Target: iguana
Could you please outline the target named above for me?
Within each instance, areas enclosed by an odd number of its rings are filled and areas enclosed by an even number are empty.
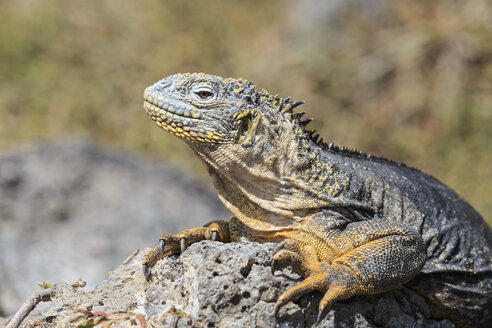
[[[336,301],[357,295],[382,293],[405,284],[426,298],[434,318],[449,318],[458,326],[487,326],[492,317],[492,232],[478,213],[453,191],[429,175],[399,163],[325,143],[305,127],[310,119],[302,120],[303,113],[292,110],[304,102],[270,95],[247,80],[220,77],[201,73],[174,74],[145,89],[144,109],[160,127],[185,141],[205,164],[221,201],[235,215],[228,220],[213,221],[203,227],[185,230],[176,235],[163,233],[158,246],[146,253],[143,266],[145,277],[150,280],[150,268],[163,257],[181,253],[189,244],[206,239],[228,242],[238,241],[241,235],[252,241],[280,243],[273,254],[272,272],[282,263],[288,263],[305,278],[302,282],[283,293],[277,300],[275,315],[281,306],[313,291],[325,293],[319,304],[318,321],[324,310]]]

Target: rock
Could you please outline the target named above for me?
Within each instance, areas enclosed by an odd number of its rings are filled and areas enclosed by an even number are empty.
[[[13,313],[25,298],[38,288],[37,281],[73,281],[83,276],[91,288],[104,278],[109,270],[116,267],[129,253],[136,249],[155,246],[162,232],[176,233],[183,229],[202,225],[211,220],[225,218],[230,215],[221,204],[212,188],[175,169],[135,156],[123,151],[107,150],[85,141],[66,141],[39,144],[31,148],[0,158],[0,316]]]
[[[140,315],[144,315],[148,326],[169,327],[313,327],[316,319],[318,303],[322,294],[313,293],[302,298],[297,302],[288,304],[280,310],[279,318],[275,319],[273,313],[277,297],[288,288],[299,282],[300,278],[287,267],[273,275],[270,268],[271,254],[275,245],[245,242],[226,244],[208,241],[204,241],[191,245],[182,255],[167,258],[161,261],[152,269],[153,279],[151,283],[146,282],[141,271],[142,251],[126,261],[93,290],[86,291],[63,283],[55,285],[55,293],[49,309],[38,318],[45,327],[64,327],[79,314],[72,313],[75,308],[84,308],[87,316],[96,315],[97,310],[104,312],[106,321],[112,318],[110,314],[121,313],[116,317],[122,320],[118,326],[126,327]],[[325,315],[318,327],[454,327],[448,320],[436,321],[429,318],[429,310],[422,297],[406,288],[402,288],[379,295],[353,297],[349,300],[337,302]]]

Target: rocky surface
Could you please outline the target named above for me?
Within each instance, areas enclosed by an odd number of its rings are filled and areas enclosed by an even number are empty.
[[[35,320],[47,327],[66,327],[73,318],[84,314],[73,312],[76,307],[85,311],[86,318],[80,318],[79,324],[88,322],[99,315],[100,320],[118,322],[118,326],[128,326],[142,314],[148,326],[163,327],[313,327],[321,294],[314,293],[282,308],[276,320],[273,315],[276,298],[285,290],[299,281],[299,277],[286,268],[272,276],[270,264],[274,244],[261,244],[245,242],[230,244],[204,241],[192,245],[180,256],[174,256],[160,261],[153,269],[153,279],[151,283],[146,282],[141,271],[142,252],[136,254],[114,271],[93,290],[74,288],[68,284],[57,284],[50,308]],[[327,313],[318,327],[454,327],[449,321],[435,321],[428,318],[429,311],[422,297],[404,287],[392,292],[373,296],[360,296],[336,303]]]
[[[167,166],[122,151],[108,150],[83,141],[69,141],[53,143],[42,143],[34,147],[8,155],[3,155],[0,161],[0,317],[13,313],[25,298],[38,288],[37,281],[74,281],[81,276],[93,287],[134,250],[154,246],[162,232],[176,233],[183,229],[202,225],[208,221],[229,216],[211,187]]]

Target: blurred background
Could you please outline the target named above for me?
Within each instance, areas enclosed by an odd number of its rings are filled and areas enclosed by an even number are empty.
[[[282,1],[278,0],[222,1],[162,0],[118,1],[34,0],[14,1],[2,0],[0,4],[0,155],[5,156],[40,142],[78,138],[92,141],[101,146],[140,154],[163,163],[193,179],[207,181],[206,172],[186,145],[153,124],[142,110],[142,95],[144,88],[165,76],[178,72],[203,72],[225,76],[242,77],[271,92],[307,102],[301,109],[316,119],[311,124],[326,141],[404,162],[431,174],[454,189],[477,209],[488,223],[492,223],[492,3],[486,0],[464,1],[402,1],[379,0],[361,1],[323,0]]]

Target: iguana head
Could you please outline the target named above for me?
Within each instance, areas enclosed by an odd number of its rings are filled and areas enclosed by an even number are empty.
[[[274,147],[278,146],[276,140],[281,134],[284,139],[289,134],[294,134],[295,124],[291,114],[291,109],[303,102],[290,102],[277,96],[270,96],[266,91],[258,89],[254,84],[243,79],[235,79],[197,73],[185,73],[172,75],[159,81],[145,90],[144,95],[145,100],[144,107],[147,113],[159,126],[187,142],[194,149],[200,152],[213,151],[226,144],[229,148],[236,146],[238,150],[245,147],[252,147],[256,136],[264,139],[261,144],[270,144]]]
[[[240,79],[225,79],[217,76],[196,73],[192,74],[176,74],[163,79],[146,89],[144,95],[145,100],[144,107],[146,111],[158,125],[187,142],[213,148],[220,144],[229,143],[240,143],[245,139],[252,126],[253,118],[256,114],[260,95],[256,87],[250,82]]]

